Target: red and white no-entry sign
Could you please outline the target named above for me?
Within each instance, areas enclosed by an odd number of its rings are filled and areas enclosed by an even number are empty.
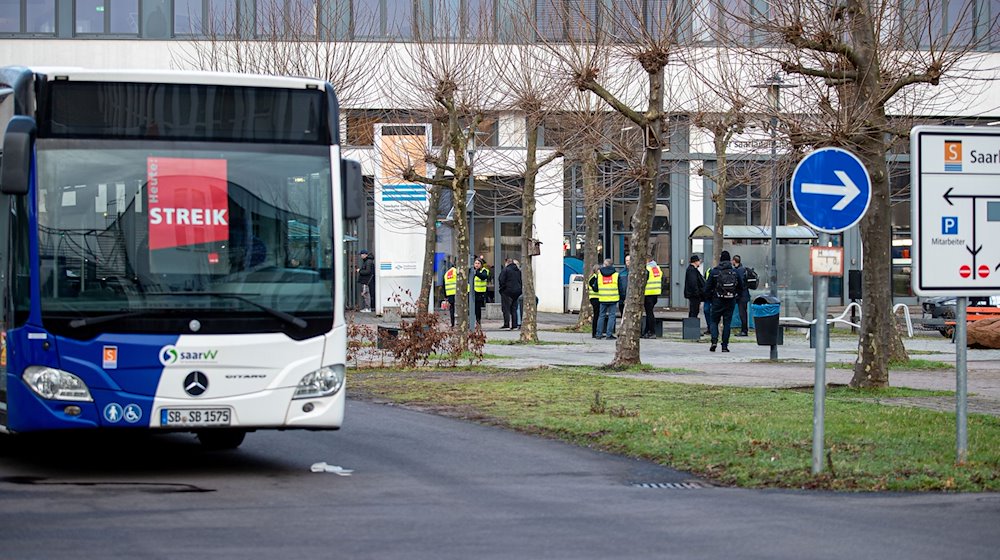
[[[967,265],[962,265],[959,270],[959,273],[962,278],[968,278],[971,276],[972,272],[971,268]]]
[[[979,277],[984,278],[988,277],[990,273],[989,267],[986,265],[980,265],[978,268],[978,273]]]

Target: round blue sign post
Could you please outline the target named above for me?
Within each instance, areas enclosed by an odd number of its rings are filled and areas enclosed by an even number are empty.
[[[829,147],[816,150],[806,155],[796,167],[791,179],[791,197],[794,208],[807,225],[826,233],[839,233],[856,225],[868,210],[872,196],[871,180],[867,170],[857,156],[840,148]]]
[[[829,245],[829,233],[839,233],[856,225],[868,210],[872,193],[870,176],[861,161],[853,154],[843,149],[830,147],[816,150],[806,155],[796,167],[791,180],[791,196],[794,208],[808,225],[820,231],[819,246],[824,247]],[[814,394],[812,473],[819,474],[823,468],[824,436],[826,347],[828,325],[827,316],[827,300],[828,276],[817,276],[816,281],[816,298],[814,312],[814,329],[816,354]]]

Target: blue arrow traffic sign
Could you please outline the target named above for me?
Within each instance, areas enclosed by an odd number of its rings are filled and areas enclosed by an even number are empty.
[[[861,161],[853,154],[840,148],[827,147],[812,151],[803,158],[796,167],[791,180],[791,197],[793,205],[799,216],[811,227],[829,233],[839,233],[856,225],[865,214],[870,204],[872,191],[870,176]]]

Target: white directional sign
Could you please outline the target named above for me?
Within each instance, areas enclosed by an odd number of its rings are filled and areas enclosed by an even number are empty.
[[[911,200],[914,268],[912,276],[912,289],[918,295],[986,296],[1000,294],[1000,130],[983,127],[966,128],[919,126],[911,130]]]
[[[830,233],[839,233],[857,224],[867,211],[871,198],[871,182],[867,170],[855,155],[843,149],[830,147],[816,150],[807,154],[797,166],[793,174],[791,184],[791,196],[793,204],[800,217],[813,228]]]

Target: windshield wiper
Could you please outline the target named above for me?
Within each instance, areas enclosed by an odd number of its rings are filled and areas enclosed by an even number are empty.
[[[152,310],[139,310],[109,315],[97,316],[71,320],[68,324],[70,328],[78,328],[100,324],[126,318],[141,316],[150,313]]]
[[[225,292],[147,292],[146,295],[159,296],[208,296],[235,299],[251,305],[281,320],[298,328],[304,328],[308,325],[306,321],[283,311],[266,306],[242,295]]]

